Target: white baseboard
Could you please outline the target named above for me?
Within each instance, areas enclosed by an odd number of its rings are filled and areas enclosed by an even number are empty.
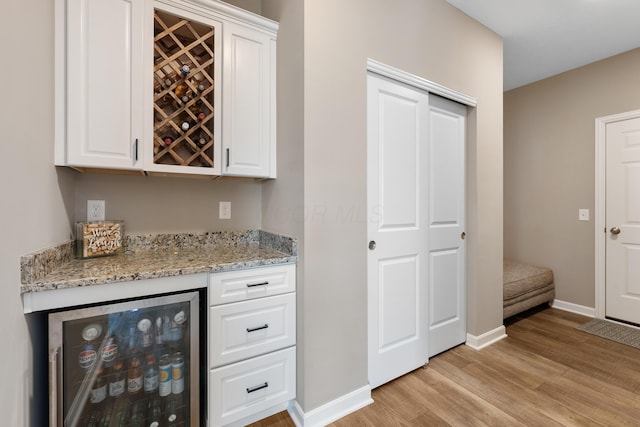
[[[335,421],[372,403],[371,392],[371,387],[367,385],[351,392],[321,406],[317,408],[305,413],[296,401],[288,409],[290,415],[297,427],[318,427],[327,425]]]
[[[595,318],[595,308],[588,307],[579,305],[572,303],[559,300],[555,299],[551,305],[554,308],[590,317]]]
[[[502,325],[492,330],[487,332],[479,336],[475,336],[467,333],[466,345],[476,350],[479,350],[488,346],[507,337],[506,332],[506,328]]]

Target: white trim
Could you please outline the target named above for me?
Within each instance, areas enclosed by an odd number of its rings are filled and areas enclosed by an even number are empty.
[[[367,60],[367,71],[395,80],[400,82],[455,101],[471,107],[477,107],[477,100],[473,97],[446,87],[439,84],[396,68],[369,58]]]
[[[555,299],[552,303],[550,307],[557,309],[582,315],[594,318],[597,312],[594,308],[580,305],[568,302]]]
[[[501,340],[507,337],[506,330],[504,324],[493,330],[489,331],[478,336],[467,334],[467,339],[465,344],[475,350],[480,350]]]
[[[611,123],[640,117],[640,110],[635,110],[627,112],[598,118],[595,119],[595,236],[595,304],[594,317],[601,319],[605,319],[606,274],[605,276],[606,258],[605,246],[606,242],[606,189],[605,185],[606,173],[606,152],[605,148],[606,140],[606,126]]]
[[[366,385],[310,411],[305,413],[296,401],[288,409],[290,415],[297,427],[309,427],[324,426],[333,422],[372,403],[371,392],[370,386]]]
[[[122,299],[135,298],[178,291],[207,288],[208,278],[207,272],[183,275],[105,284],[72,288],[62,288],[36,292],[26,292],[22,294],[23,306],[23,312],[28,313],[94,303],[100,303]]]
[[[279,23],[267,18],[223,1],[217,0],[156,0],[157,2],[172,5],[179,4],[181,8],[197,8],[210,15],[215,15],[219,19],[223,19],[250,26],[257,29],[275,36],[279,28]]]

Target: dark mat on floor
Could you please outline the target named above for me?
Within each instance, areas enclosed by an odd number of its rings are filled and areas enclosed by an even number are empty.
[[[640,328],[624,325],[600,319],[594,319],[586,323],[577,327],[576,329],[601,337],[640,349]]]

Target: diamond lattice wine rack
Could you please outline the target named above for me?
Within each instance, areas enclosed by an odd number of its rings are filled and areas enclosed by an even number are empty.
[[[156,10],[154,16],[154,164],[205,167],[214,167],[214,143],[213,124],[214,113],[213,102],[214,80],[214,28]]]

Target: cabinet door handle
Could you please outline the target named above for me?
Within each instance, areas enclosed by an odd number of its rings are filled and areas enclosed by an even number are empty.
[[[230,150],[228,147],[226,150],[226,166],[228,169],[230,162]]]
[[[260,330],[266,329],[270,326],[267,324],[263,324],[265,325],[253,328],[246,328],[246,330],[248,333]]]
[[[134,162],[137,162],[138,160],[138,141],[139,141],[136,137],[134,144]]]
[[[251,287],[264,286],[269,285],[269,282],[267,281],[266,281],[259,283],[248,284],[245,286],[249,288]]]
[[[264,382],[264,384],[258,386],[247,388],[246,389],[247,393],[252,393],[254,392],[268,387],[268,383],[266,382]]]

